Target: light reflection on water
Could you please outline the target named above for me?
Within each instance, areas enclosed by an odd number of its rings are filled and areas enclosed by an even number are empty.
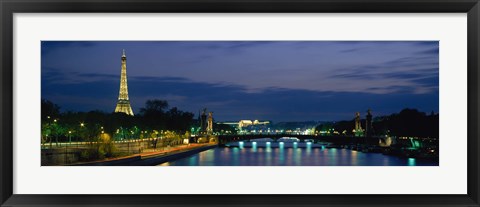
[[[269,148],[259,148],[255,147],[251,148],[228,148],[216,148],[201,152],[186,158],[181,159],[174,161],[160,164],[164,166],[256,166],[438,166],[438,162],[417,160],[413,158],[402,158],[384,155],[380,153],[366,153],[345,149],[331,149],[313,148],[309,147],[305,148]]]
[[[414,158],[408,158],[408,165],[411,166],[415,166],[416,164],[416,159]]]

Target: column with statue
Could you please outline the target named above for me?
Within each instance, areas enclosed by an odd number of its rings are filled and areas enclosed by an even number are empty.
[[[213,112],[209,112],[207,124],[207,133],[208,135],[212,135],[213,133]]]

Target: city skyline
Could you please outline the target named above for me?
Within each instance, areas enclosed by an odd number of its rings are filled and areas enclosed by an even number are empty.
[[[366,109],[372,109],[375,116],[395,113],[404,108],[415,108],[426,112],[433,111],[438,113],[438,56],[439,50],[437,41],[366,41],[362,42],[346,41],[339,42],[325,41],[183,41],[179,42],[169,41],[148,42],[144,41],[128,42],[98,41],[81,42],[69,41],[42,41],[42,98],[52,101],[66,110],[81,111],[100,110],[113,113],[117,99],[120,76],[120,60],[122,49],[126,50],[131,105],[134,111],[139,111],[147,99],[160,99],[168,101],[171,107],[177,107],[181,110],[196,113],[204,107],[214,112],[216,121],[225,121],[247,119],[282,121],[331,121],[352,119],[355,112],[361,112],[364,117]]]

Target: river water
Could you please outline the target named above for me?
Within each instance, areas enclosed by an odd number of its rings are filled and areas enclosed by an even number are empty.
[[[430,161],[420,160],[413,158],[402,158],[394,156],[384,155],[380,153],[367,153],[346,149],[340,149],[332,148],[328,149],[316,148],[259,148],[254,147],[250,148],[241,148],[235,147],[231,148],[225,147],[218,147],[213,149],[207,150],[188,157],[161,164],[163,166],[438,166],[438,161]]]

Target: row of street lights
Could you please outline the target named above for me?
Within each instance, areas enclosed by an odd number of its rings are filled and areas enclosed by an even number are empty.
[[[167,131],[161,130],[160,131],[154,130],[151,131],[147,130],[142,130],[140,131],[139,131],[142,136],[142,137],[149,134],[149,132],[152,132],[152,136],[154,133],[155,138],[158,138],[159,134],[163,134],[162,135],[167,133]],[[71,145],[72,143],[72,136],[74,135],[75,131],[76,130],[68,130],[68,145]],[[122,134],[123,137],[121,138],[125,138],[124,134],[125,132],[123,128],[119,128],[121,129],[117,129],[116,134],[118,134],[118,135]],[[133,138],[134,135],[137,131],[138,133],[138,128],[135,127],[136,130],[129,130],[131,136],[129,136],[129,138]],[[56,119],[51,118],[53,117],[47,116],[48,119],[53,120],[53,123],[57,124],[59,123],[59,119],[55,118]],[[81,129],[82,129],[86,127],[86,124],[82,122],[81,121],[79,125]],[[100,129],[101,134],[105,134],[104,127],[102,126],[101,125]],[[49,135],[50,134],[46,134],[47,140]],[[77,146],[79,141],[81,140],[77,140]]]

